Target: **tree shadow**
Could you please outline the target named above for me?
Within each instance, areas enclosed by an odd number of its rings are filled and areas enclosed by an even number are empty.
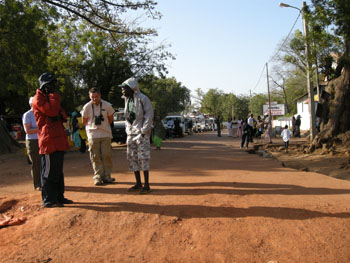
[[[343,218],[345,219],[350,218],[350,213],[340,212],[342,213],[328,213],[304,209],[298,208],[274,207],[269,207],[257,206],[246,208],[222,207],[195,205],[163,205],[143,204],[127,202],[106,202],[101,203],[95,202],[77,202],[73,205],[65,207],[70,208],[78,208],[102,212],[130,212],[137,213],[154,214],[177,217],[180,219],[203,218],[234,218],[257,217],[274,218],[284,220],[304,220],[318,218]]]

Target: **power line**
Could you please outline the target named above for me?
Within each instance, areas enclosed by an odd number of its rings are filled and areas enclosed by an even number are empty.
[[[264,64],[261,74],[258,81],[255,86],[252,90],[253,91],[256,89],[260,82],[264,72],[266,65],[267,64]]]
[[[278,50],[277,50],[269,61],[268,63],[270,63],[277,55],[281,50],[284,45],[289,38],[289,37],[293,30],[297,22],[298,21],[301,14],[301,11],[300,11],[294,23],[287,36],[284,40],[282,44],[282,46],[281,44]],[[254,91],[256,89],[260,82],[264,72],[266,65],[265,63],[264,65],[261,74],[257,83],[253,89],[251,90]]]
[[[284,40],[282,44],[281,44],[279,48],[272,57],[269,61],[268,63],[270,63],[277,55],[281,50],[284,45],[289,38],[290,34],[291,34],[297,22],[298,21],[301,14],[301,11],[300,11],[294,23],[287,36]]]

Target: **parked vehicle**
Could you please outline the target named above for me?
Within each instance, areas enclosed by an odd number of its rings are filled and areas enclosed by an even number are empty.
[[[126,129],[126,122],[124,112],[120,111],[118,111],[114,113],[114,122],[113,120],[114,126],[112,130],[112,140],[116,142],[126,143],[127,138]]]
[[[203,115],[199,115],[195,117],[196,121],[196,125],[197,129],[198,132],[202,132],[205,131],[205,119]]]
[[[211,131],[216,131],[217,129],[217,125],[215,121],[215,118],[211,117],[209,119],[209,127]]]
[[[183,137],[186,131],[185,130],[185,121],[183,116],[179,115],[170,115],[172,116],[168,116],[165,118],[165,122],[167,125],[168,131],[169,129],[170,136],[176,136]],[[175,123],[174,126],[173,127],[169,127],[168,123],[174,123],[177,119],[179,122],[179,128],[180,128],[178,132],[180,133],[176,134],[178,133],[175,131]],[[172,122],[171,121],[172,119]]]

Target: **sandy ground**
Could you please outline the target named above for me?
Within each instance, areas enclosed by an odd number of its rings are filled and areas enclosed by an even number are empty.
[[[321,263],[350,262],[350,181],[336,179],[319,173],[302,171],[282,166],[280,161],[274,158],[263,158],[240,149],[238,140],[224,136],[219,138],[213,133],[202,133],[180,139],[167,140],[160,151],[152,150],[151,179],[152,194],[146,195],[126,192],[134,180],[133,175],[127,171],[125,147],[113,146],[113,175],[117,180],[116,184],[97,187],[93,186],[91,165],[87,153],[70,152],[65,155],[65,167],[66,197],[75,200],[74,204],[59,208],[42,208],[40,193],[32,189],[30,169],[22,152],[0,157],[0,214],[17,217],[28,217],[25,224],[0,229],[0,262],[224,262],[291,263],[300,262]]]

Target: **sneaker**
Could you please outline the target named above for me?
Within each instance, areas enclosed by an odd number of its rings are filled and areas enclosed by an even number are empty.
[[[103,181],[97,180],[95,181],[94,182],[95,187],[96,186],[100,186],[103,185]]]
[[[133,186],[127,190],[129,191],[127,192],[132,192],[141,191],[142,190],[142,186],[135,185]]]
[[[65,206],[61,203],[46,203],[48,204],[44,204],[43,207],[46,208],[52,208],[59,207],[63,207]]]
[[[148,186],[146,189],[144,186],[140,192],[140,194],[147,194],[151,192],[152,191]]]
[[[41,187],[35,187],[35,191],[41,191],[42,190]]]
[[[73,204],[74,202],[75,201],[65,198],[64,198],[58,202],[61,204]]]

